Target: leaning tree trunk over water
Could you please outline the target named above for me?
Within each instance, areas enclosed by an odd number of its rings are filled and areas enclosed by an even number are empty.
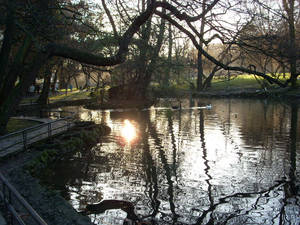
[[[125,32],[120,39],[118,52],[113,56],[109,57],[105,57],[102,55],[96,55],[85,51],[72,48],[62,45],[54,43],[49,43],[41,49],[41,52],[35,49],[37,51],[31,51],[31,45],[33,36],[26,33],[26,37],[22,48],[21,54],[18,53],[14,65],[8,67],[6,62],[9,62],[9,56],[12,55],[11,52],[12,43],[14,39],[15,20],[13,15],[13,11],[8,7],[8,15],[6,19],[5,30],[2,43],[0,55],[0,71],[5,73],[0,73],[0,132],[4,134],[9,117],[16,111],[16,110],[19,103],[31,84],[33,83],[40,69],[50,57],[57,56],[76,60],[80,62],[101,66],[110,66],[119,64],[125,61],[129,45],[133,36],[139,29],[149,18],[153,13],[156,7],[156,0],[151,0],[151,3],[145,11],[135,18],[135,19]],[[24,69],[24,60],[29,50],[33,55],[38,55],[29,66],[30,70]],[[20,82],[15,87],[16,79],[20,74]],[[8,68],[13,68],[7,73]],[[49,10],[47,6],[45,10]],[[9,93],[5,91],[9,89]],[[42,5],[45,6],[44,1]],[[38,38],[33,40],[38,40]]]
[[[148,47],[151,34],[153,31],[151,24],[151,16],[148,21],[142,26],[141,35],[141,41],[138,46],[139,50],[138,65],[136,72],[137,73],[136,77],[123,86],[124,87],[119,86],[110,89],[110,98],[116,98],[130,100],[143,100],[147,98],[147,90],[151,81],[152,76],[156,68],[160,50],[162,45],[165,29],[165,20],[161,18],[161,22],[159,26],[159,31],[157,37],[156,45],[152,49]],[[145,2],[144,0],[141,8],[146,9]],[[148,0],[147,3],[148,7],[149,7],[151,1]],[[164,8],[161,13],[165,14],[166,10]]]

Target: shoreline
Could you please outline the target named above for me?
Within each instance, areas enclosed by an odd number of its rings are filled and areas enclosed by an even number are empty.
[[[211,90],[198,92],[192,91],[184,91],[180,92],[176,95],[166,96],[156,96],[156,99],[161,98],[179,98],[180,95],[182,99],[183,98],[191,97],[196,98],[240,98],[263,99],[272,99],[282,101],[282,100],[295,101],[300,102],[300,88],[291,91],[289,88],[284,88],[265,90],[253,88],[238,88],[234,89],[230,89],[222,90]],[[50,103],[44,106],[39,105],[35,104],[27,104],[18,106],[18,113],[25,111],[38,110],[42,108],[47,109],[56,108],[66,106],[83,106],[88,109],[97,109],[102,110],[109,109],[124,108],[123,105],[127,108],[146,108],[154,104],[155,104],[155,100],[136,101],[120,100],[112,100],[108,102],[101,104],[96,103],[95,100],[89,98],[87,99],[74,100],[60,101]]]
[[[34,161],[42,162],[41,165],[32,165],[34,171],[38,171],[44,168],[44,164],[53,162],[58,158],[69,152],[76,151],[76,147],[80,144],[79,140],[75,141],[73,139],[73,147],[67,148],[69,144],[67,141],[79,134],[70,133],[64,133],[53,138],[33,145],[29,152],[22,152],[17,155],[10,158],[4,163],[1,160],[1,164],[0,168],[8,178],[8,179],[41,216],[50,225],[62,225],[66,224],[91,225],[93,224],[87,216],[83,216],[78,212],[57,192],[42,184],[38,176],[33,176],[28,172],[28,163]],[[212,98],[243,98],[238,96],[242,93],[238,92],[232,93],[227,92],[225,97],[217,93],[208,93],[204,92],[195,97]],[[79,124],[77,131],[82,130],[92,131],[91,127],[96,126],[95,124],[87,122],[88,123]],[[275,97],[274,99],[281,100],[287,100],[284,98],[288,98],[291,100],[297,100],[299,103],[300,96],[296,95],[292,97],[286,96]],[[94,140],[90,140],[90,135],[79,135],[79,138],[92,144]],[[53,150],[62,148],[59,142],[65,143],[64,149],[57,154],[51,151]],[[105,127],[102,134],[108,132]],[[42,158],[43,152],[46,152]],[[261,99],[256,96],[257,99]],[[56,142],[55,140],[61,140]]]
[[[258,98],[256,99],[266,98],[283,99],[287,98],[292,99],[300,99],[300,89],[291,92],[289,88],[281,89],[277,89],[265,90],[259,89],[249,88],[247,89],[239,89],[217,90],[207,91],[197,92],[193,93],[193,97],[205,97],[224,98],[228,97],[235,98]]]
[[[101,125],[90,122],[80,122],[68,131],[48,139],[34,143],[28,150],[1,160],[0,170],[9,181],[26,200],[49,225],[93,225],[89,217],[80,214],[63,198],[59,192],[42,183],[42,179],[38,175],[43,169],[68,153],[75,152],[80,149],[88,149],[105,135],[106,135],[110,132],[110,128],[104,125]],[[30,224],[29,218],[27,222]]]

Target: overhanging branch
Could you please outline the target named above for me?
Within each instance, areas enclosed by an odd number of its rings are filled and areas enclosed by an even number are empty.
[[[51,43],[46,46],[44,50],[46,52],[51,56],[60,56],[66,58],[72,59],[78,61],[82,63],[90,64],[100,66],[111,66],[119,64],[125,61],[125,56],[128,51],[128,47],[134,34],[139,30],[140,26],[144,24],[149,18],[153,13],[156,6],[156,0],[152,0],[151,3],[144,12],[137,16],[124,34],[121,38],[119,45],[119,49],[116,55],[109,57],[105,57],[102,55],[98,55],[85,51],[79,49],[75,49],[67,46],[54,43]]]

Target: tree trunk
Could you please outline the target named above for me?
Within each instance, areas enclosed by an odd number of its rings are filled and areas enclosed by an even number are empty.
[[[167,61],[168,63],[165,75],[163,78],[163,87],[167,87],[169,86],[169,82],[171,70],[172,54],[173,43],[172,34],[171,23],[169,23],[168,26],[168,56]]]
[[[291,15],[291,18],[289,22],[290,43],[290,53],[291,51],[290,60],[290,66],[291,78],[290,76],[291,82],[291,86],[292,88],[296,88],[297,86],[297,63],[296,65],[297,58],[296,37],[295,24],[294,19],[294,15],[295,14]]]
[[[161,22],[159,28],[159,32],[157,37],[157,41],[155,47],[153,51],[150,55],[151,61],[147,66],[146,64],[147,58],[146,54],[148,50],[144,48],[145,49],[141,49],[141,51],[140,60],[143,61],[142,65],[144,65],[140,68],[138,78],[135,85],[136,85],[136,95],[134,96],[138,96],[141,100],[146,98],[147,90],[151,81],[151,79],[155,69],[156,69],[159,52],[162,46],[165,29],[165,19],[161,19]],[[147,43],[149,42],[151,29],[151,21],[149,20],[150,22],[146,24],[147,26],[144,31],[144,37],[148,39]],[[164,8],[161,13],[165,14],[166,10]]]
[[[56,91],[56,85],[58,78],[58,74],[60,69],[60,65],[58,66],[57,67],[53,81],[52,86],[52,92],[55,93]]]
[[[0,90],[0,105],[4,102],[6,98],[7,98],[14,87],[19,75],[22,74],[22,70],[24,69],[24,65],[23,64],[32,42],[31,37],[27,36],[24,41],[23,45],[20,46],[15,56],[13,64],[12,64],[10,69],[6,75],[4,80],[3,85]]]
[[[6,76],[7,69],[8,67],[9,57],[11,50],[13,42],[15,30],[14,13],[9,7],[8,12],[6,19],[6,27],[3,38],[2,46],[0,54],[0,90],[2,89],[5,83],[4,81]]]
[[[37,101],[38,104],[43,105],[47,105],[48,101],[51,81],[51,69],[49,68],[47,68],[44,78],[43,87],[42,91]]]
[[[202,55],[200,51],[198,51],[197,58],[197,91],[201,91],[203,88],[203,84],[202,86],[203,80],[203,64]]]
[[[285,10],[287,14],[288,25],[289,29],[289,47],[288,45],[289,53],[290,75],[290,80],[292,89],[297,87],[297,63],[296,65],[297,57],[296,38],[295,19],[294,7],[295,5],[295,0],[283,0],[283,5]]]
[[[40,54],[37,54],[31,65],[27,70],[23,71],[21,79],[19,83],[14,87],[12,89],[10,93],[0,106],[0,133],[3,134],[5,133],[7,124],[8,121],[10,116],[15,113],[18,106],[21,100],[25,94],[29,87],[34,81],[40,69],[45,63],[47,60],[48,56],[44,54],[38,53]]]
[[[211,86],[212,80],[215,74],[218,70],[218,67],[214,67],[214,68],[211,72],[210,74],[206,79],[203,84],[203,89],[210,88]]]
[[[76,87],[76,89],[79,90],[79,88],[77,80],[75,76],[73,77]]]
[[[203,70],[203,65],[202,54],[198,49],[197,60],[197,91],[201,91],[203,88],[203,75],[204,77]],[[200,33],[198,33],[202,36],[200,38],[199,45],[202,49],[203,46],[203,42],[201,39],[203,39],[204,35],[205,16],[205,13],[204,13],[206,6],[206,0],[204,0],[202,4],[202,10],[203,14],[202,15],[200,29]]]

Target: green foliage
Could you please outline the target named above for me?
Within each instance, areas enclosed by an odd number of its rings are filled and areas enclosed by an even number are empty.
[[[90,131],[87,131],[85,130],[80,133],[80,137],[84,142],[85,144],[90,145],[97,142],[97,138],[99,134],[96,133],[98,132],[94,129]]]
[[[90,124],[83,125],[79,123],[77,128],[70,132],[64,134],[57,137],[53,140],[48,140],[45,142],[41,142],[32,146],[37,150],[43,151],[38,157],[28,163],[26,167],[30,172],[32,174],[37,176],[41,169],[45,169],[54,163],[58,158],[64,154],[75,151],[78,151],[83,149],[87,149],[95,145],[98,141],[100,136],[108,134],[110,132],[110,128],[104,125],[97,125],[88,123]]]
[[[54,149],[46,149],[41,153],[39,157],[36,158],[29,163],[28,163],[26,167],[27,167],[31,174],[36,174],[38,173],[40,169],[46,168],[49,164],[55,160],[57,155],[58,155],[58,150]]]

